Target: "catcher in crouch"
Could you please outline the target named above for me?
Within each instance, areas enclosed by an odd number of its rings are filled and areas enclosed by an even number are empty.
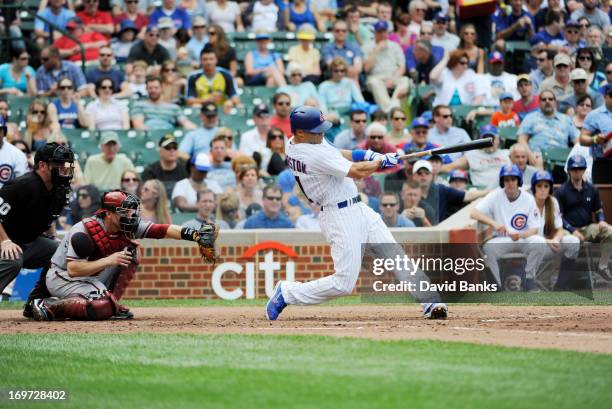
[[[209,261],[215,261],[214,243],[219,230],[214,224],[203,224],[199,230],[174,225],[150,223],[140,220],[139,214],[140,200],[135,196],[119,190],[104,193],[101,203],[101,208],[93,217],[84,219],[73,226],[65,236],[51,259],[51,265],[46,277],[46,285],[52,297],[32,300],[33,318],[37,320],[75,319],[80,320],[129,319],[133,318],[133,314],[118,302],[134,274],[138,261],[138,244],[134,239],[147,238],[158,239],[167,238],[194,241],[199,245],[202,256]]]

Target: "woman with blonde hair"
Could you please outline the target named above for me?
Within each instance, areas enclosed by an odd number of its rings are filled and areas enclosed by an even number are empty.
[[[236,175],[237,185],[234,190],[240,200],[240,214],[242,218],[246,218],[246,208],[250,205],[254,203],[262,205],[263,192],[259,185],[259,170],[257,164],[253,158],[242,155],[232,159],[232,169]]]
[[[141,204],[140,215],[142,220],[162,224],[171,224],[172,222],[166,190],[162,182],[157,179],[151,179],[144,182],[140,192]]]
[[[483,49],[478,47],[477,42],[477,33],[474,25],[470,24],[466,24],[461,27],[459,35],[460,39],[460,43],[457,50],[466,51],[468,58],[468,67],[479,74],[484,74],[484,69],[485,53]]]
[[[47,140],[54,131],[59,131],[59,123],[52,123],[48,114],[47,105],[43,99],[34,99],[30,105],[26,119],[26,128],[23,139],[32,151],[36,151],[47,143]]]
[[[240,206],[240,200],[237,194],[231,191],[222,193],[218,198],[217,214],[216,219],[220,229],[233,229],[240,220],[240,214],[239,210]]]

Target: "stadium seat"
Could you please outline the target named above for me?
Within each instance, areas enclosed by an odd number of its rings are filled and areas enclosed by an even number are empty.
[[[503,127],[499,129],[500,142],[500,147],[504,148],[508,148],[515,143],[516,143],[518,138],[517,133],[518,127]]]
[[[94,154],[100,153],[99,144],[99,136],[97,132],[84,129],[69,129],[63,128],[62,133],[66,138],[75,154],[76,159],[83,165],[84,165],[88,157]]]
[[[571,150],[571,148],[548,148],[542,152],[544,161],[548,168],[551,169],[555,166],[565,167],[565,164]]]
[[[35,98],[30,96],[21,96],[7,95],[7,101],[9,105],[10,110],[14,113],[20,113],[25,118],[29,109],[30,105]]]

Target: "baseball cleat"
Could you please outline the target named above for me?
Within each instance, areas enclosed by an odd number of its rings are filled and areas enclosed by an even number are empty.
[[[281,289],[281,282],[279,281],[276,285],[272,296],[267,303],[266,308],[266,318],[271,321],[276,320],[280,314],[287,305],[283,297]]]
[[[119,310],[116,315],[113,316],[109,319],[116,320],[130,320],[134,318],[134,314],[126,307],[122,305],[119,305]]]
[[[51,321],[53,318],[52,314],[48,310],[44,304],[44,299],[36,299],[32,301],[32,307],[33,319],[37,321]]]
[[[448,315],[448,307],[443,303],[430,303],[424,312],[424,319],[446,319]]]

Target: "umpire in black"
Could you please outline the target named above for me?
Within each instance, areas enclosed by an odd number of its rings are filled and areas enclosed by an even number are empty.
[[[59,242],[45,235],[68,203],[70,191],[70,183],[74,170],[74,154],[69,148],[55,143],[48,143],[35,153],[35,170],[6,183],[0,190],[0,293],[18,274],[21,268],[43,268],[42,277],[46,274],[52,256],[58,246]],[[40,282],[45,283],[42,279],[32,293],[46,291],[45,287],[40,288]]]

